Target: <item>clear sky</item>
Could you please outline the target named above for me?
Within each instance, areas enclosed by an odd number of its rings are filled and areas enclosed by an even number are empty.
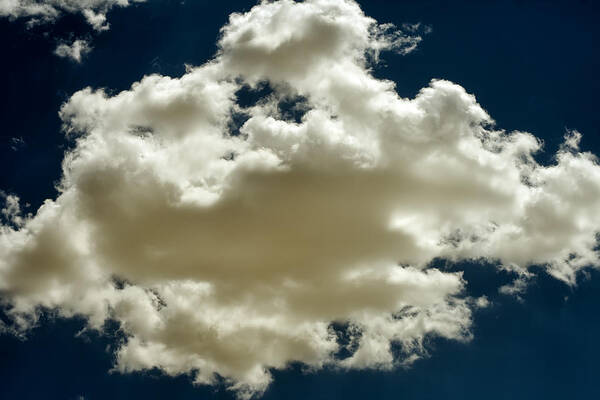
[[[108,1],[89,1],[83,7],[50,0],[42,13],[25,0],[17,9],[0,0],[3,87],[0,150],[0,190],[4,201],[0,249],[0,399],[232,399],[249,394],[266,399],[532,399],[597,398],[600,285],[597,236],[600,229],[600,168],[592,155],[600,155],[599,5],[592,1],[305,1],[257,5],[254,1],[150,0],[119,7]]]

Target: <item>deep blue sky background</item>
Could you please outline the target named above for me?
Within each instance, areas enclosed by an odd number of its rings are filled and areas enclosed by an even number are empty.
[[[361,1],[364,12],[382,22],[421,22],[433,28],[415,52],[407,56],[384,54],[384,63],[375,70],[376,75],[396,81],[401,96],[412,97],[433,78],[448,79],[465,87],[495,119],[499,128],[529,131],[545,141],[545,151],[538,159],[549,164],[567,128],[583,132],[582,148],[600,155],[600,72],[600,3],[593,1],[385,1]],[[573,289],[541,273],[520,301],[497,293],[497,288],[512,277],[481,265],[446,266],[448,269],[465,269],[471,295],[487,294],[493,302],[492,307],[474,312],[474,340],[466,345],[433,339],[428,345],[431,355],[410,368],[387,372],[335,372],[303,373],[300,365],[278,372],[264,399],[529,399],[600,398],[599,372],[600,346],[600,273],[592,272]],[[75,91],[87,86],[104,87],[118,93],[149,72],[177,76],[184,73],[184,63],[201,64],[214,54],[216,37],[230,12],[249,10],[253,1],[229,1],[224,4],[201,0],[151,0],[147,3],[109,13],[110,30],[93,39],[94,51],[79,65],[52,55],[57,40],[91,34],[90,29],[79,16],[66,16],[55,25],[26,29],[24,22],[0,19],[2,95],[0,102],[0,190],[19,195],[33,213],[43,199],[55,196],[54,184],[60,177],[60,163],[67,144],[60,130],[59,107]],[[0,334],[0,399],[94,399],[230,399],[233,395],[221,389],[192,386],[188,377],[168,378],[157,372],[127,375],[107,373],[113,363],[111,349],[120,338],[118,334],[85,333],[76,337],[84,322],[49,318],[24,341]],[[24,144],[15,145],[14,138],[22,137]]]

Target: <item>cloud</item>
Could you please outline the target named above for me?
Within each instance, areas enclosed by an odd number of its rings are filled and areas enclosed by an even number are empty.
[[[10,139],[10,143],[9,145],[12,151],[18,151],[26,146],[26,144],[25,140],[21,137],[13,137]]]
[[[11,223],[18,227],[22,226],[24,221],[21,210],[19,199],[17,196],[12,195],[8,195],[2,191],[0,191],[0,197],[2,197],[4,201],[4,207],[0,211],[4,219],[7,223],[11,224]]]
[[[46,23],[52,23],[65,13],[72,13],[81,14],[92,28],[97,32],[109,30],[106,14],[114,7],[127,7],[132,4],[145,2],[147,0],[0,0],[0,17],[19,18],[26,18],[28,27]],[[79,64],[84,56],[92,50],[89,40],[76,39],[71,44],[60,43],[53,53],[60,57],[70,58]]]
[[[70,44],[62,43],[58,45],[54,52],[54,54],[60,57],[69,58],[78,63],[81,63],[82,57],[88,54],[92,49],[88,41],[80,39],[76,39]]]
[[[106,22],[106,15],[108,11],[114,7],[126,7],[134,3],[146,1],[144,0],[0,0],[0,16],[4,16],[14,18],[29,18],[29,23],[34,24],[42,22],[51,22],[58,18],[62,13],[81,13],[89,24],[98,32],[110,28]]]
[[[530,265],[543,265],[555,277],[573,284],[580,269],[600,265],[596,248],[600,217],[600,168],[593,154],[578,151],[579,134],[570,131],[552,166],[539,165],[532,156],[542,145],[531,133],[501,131],[473,96],[451,81],[435,80],[412,100],[399,97],[392,82],[375,78],[369,70],[381,50],[398,50],[407,36],[364,15],[356,3],[343,0],[311,0],[300,2],[263,2],[244,14],[232,14],[220,37],[216,58],[178,78],[150,75],[115,96],[89,87],[74,94],[60,111],[66,134],[76,139],[76,147],[65,156],[59,197],[46,201],[34,216],[21,216],[14,195],[4,209],[14,223],[0,227],[0,287],[15,325],[23,330],[35,324],[40,307],[55,309],[63,316],[86,316],[92,329],[100,329],[108,318],[119,322],[128,339],[117,351],[115,369],[122,372],[159,368],[171,375],[191,373],[197,383],[214,384],[218,373],[241,398],[264,392],[271,380],[270,372],[297,360],[311,368],[389,368],[411,362],[425,354],[424,339],[432,335],[463,341],[470,340],[471,309],[488,305],[485,298],[469,298],[462,275],[430,268],[433,259],[490,261],[526,277]],[[244,93],[263,93],[272,91],[248,106]],[[301,111],[297,118],[290,118],[290,111]],[[235,118],[246,121],[235,129]]]
[[[525,293],[527,289],[530,282],[535,275],[533,273],[514,265],[504,266],[501,268],[510,273],[517,274],[513,281],[500,287],[497,292],[507,295],[513,296],[520,301],[523,302],[522,294]]]

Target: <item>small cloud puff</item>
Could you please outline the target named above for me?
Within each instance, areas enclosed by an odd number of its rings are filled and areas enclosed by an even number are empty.
[[[81,63],[83,57],[89,53],[92,49],[88,41],[86,40],[76,39],[71,44],[63,43],[59,44],[53,53],[59,57],[68,58],[78,63]]]
[[[23,148],[26,147],[26,143],[24,139],[21,137],[13,137],[10,139],[10,143],[9,145],[12,151],[18,151]]]
[[[81,13],[95,30],[100,31],[108,29],[108,24],[106,24],[106,15],[108,11],[114,7],[126,7],[133,3],[144,2],[147,0],[0,0],[0,16],[4,16],[12,18],[29,18],[29,23],[32,24],[53,22],[63,13]]]

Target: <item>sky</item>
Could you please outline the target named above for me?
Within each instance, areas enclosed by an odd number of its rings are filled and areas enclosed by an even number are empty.
[[[0,190],[3,202],[0,229],[0,399],[132,399],[321,399],[463,398],[467,399],[594,398],[600,395],[597,379],[600,291],[599,255],[600,209],[600,114],[595,111],[600,83],[598,5],[591,1],[491,1],[487,2],[307,0],[303,2],[124,0],[0,1],[0,39],[4,49]]]

